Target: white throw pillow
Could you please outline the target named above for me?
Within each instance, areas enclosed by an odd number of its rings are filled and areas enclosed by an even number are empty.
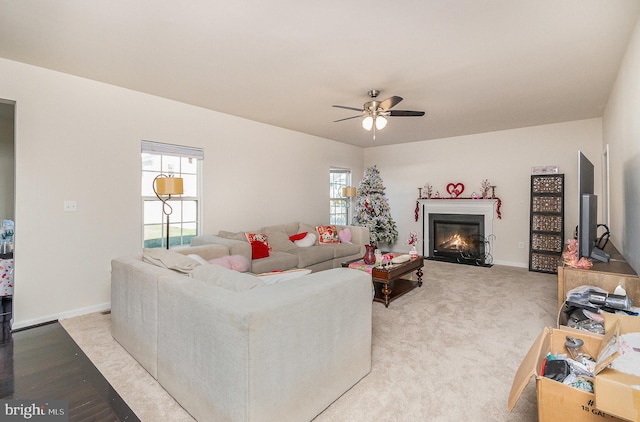
[[[314,245],[316,240],[316,235],[312,233],[307,233],[307,234],[303,239],[297,240],[294,242],[296,246],[301,247],[309,247]]]

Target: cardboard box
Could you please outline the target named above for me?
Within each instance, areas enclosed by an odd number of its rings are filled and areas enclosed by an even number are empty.
[[[640,421],[640,376],[623,373],[608,367],[611,362],[618,356],[619,335],[631,332],[640,332],[640,317],[624,316],[613,314],[603,314],[605,321],[605,335],[602,341],[598,361],[594,386],[596,399],[596,404],[598,408],[608,413],[630,421]],[[608,344],[610,346],[608,352],[606,349]]]
[[[640,332],[640,317],[628,316],[604,313],[606,334],[604,336],[566,327],[554,328],[545,328],[526,355],[517,372],[510,393],[508,405],[511,412],[531,377],[535,376],[538,405],[538,421],[600,421],[604,418],[610,421],[617,420],[640,421],[640,377],[620,372],[609,367],[610,363],[619,356],[619,335],[630,332]],[[589,393],[544,377],[540,373],[542,363],[547,354],[568,353],[564,345],[567,335],[583,339],[585,351],[597,359],[594,382],[594,393]]]
[[[583,340],[585,351],[597,357],[604,336],[566,327],[554,329],[548,327],[543,330],[528,352],[516,373],[509,397],[508,406],[509,412],[513,409],[523,391],[530,381],[531,377],[535,377],[538,408],[538,418],[539,422],[576,421],[592,422],[605,420],[608,422],[621,420],[606,413],[596,405],[596,395],[544,377],[540,373],[542,363],[547,354],[567,353],[565,346],[566,336],[569,335]]]

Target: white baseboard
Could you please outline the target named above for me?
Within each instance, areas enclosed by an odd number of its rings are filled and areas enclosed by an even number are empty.
[[[12,325],[12,329],[15,330],[26,328],[46,323],[57,320],[61,320],[92,313],[105,311],[111,308],[110,302],[104,303],[88,307],[75,309],[57,314],[48,315],[33,319],[19,322]]]
[[[526,268],[528,269],[529,267],[528,263],[516,262],[510,261],[496,260],[495,260],[491,263],[495,265],[500,265],[513,267]]]

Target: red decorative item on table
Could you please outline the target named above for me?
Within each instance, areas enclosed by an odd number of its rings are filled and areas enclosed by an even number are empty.
[[[363,255],[363,260],[365,264],[375,264],[376,260],[375,255],[375,246],[370,244],[369,245],[365,245],[366,251],[364,257]]]

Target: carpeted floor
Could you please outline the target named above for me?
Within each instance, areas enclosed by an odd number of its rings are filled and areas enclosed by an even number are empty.
[[[507,401],[514,375],[522,359],[544,326],[555,326],[557,311],[557,276],[530,272],[525,269],[500,266],[486,268],[426,261],[422,286],[391,303],[388,309],[379,303],[373,303],[373,319],[372,372],[315,418],[315,422],[352,421],[537,421],[535,382],[530,382],[512,413],[507,412]],[[191,417],[110,336],[110,316],[106,314],[91,314],[61,321],[64,327],[141,420],[194,421]]]

